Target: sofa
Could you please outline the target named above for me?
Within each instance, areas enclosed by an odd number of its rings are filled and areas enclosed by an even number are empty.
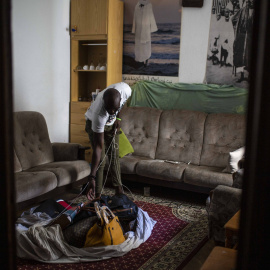
[[[47,198],[56,196],[77,185],[85,183],[90,172],[90,168],[89,163],[84,160],[84,154],[85,148],[79,144],[71,143],[51,143],[48,132],[47,125],[45,119],[41,113],[32,111],[21,111],[19,112],[14,112],[14,164],[16,200],[17,210],[19,210],[31,205],[31,204],[40,202]]]
[[[121,112],[121,127],[127,137],[134,148],[134,152],[120,159],[121,171],[123,181],[127,180],[173,188],[205,193],[209,193],[213,189],[219,185],[231,187],[233,182],[232,175],[232,171],[227,170],[230,157],[230,153],[244,146],[245,142],[245,117],[243,114],[215,113],[209,114],[204,112],[183,110],[164,110],[148,107],[125,107]]]

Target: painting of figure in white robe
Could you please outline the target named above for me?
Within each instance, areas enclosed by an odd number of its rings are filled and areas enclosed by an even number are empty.
[[[180,42],[181,2],[174,0],[125,0],[124,21],[124,35],[123,58],[123,74],[145,75],[168,76],[178,77],[179,64]]]
[[[139,62],[143,62],[147,66],[148,60],[151,56],[151,33],[155,32],[158,30],[153,12],[152,5],[149,0],[139,0],[135,8],[133,19],[133,24],[132,31],[135,35],[135,61]]]

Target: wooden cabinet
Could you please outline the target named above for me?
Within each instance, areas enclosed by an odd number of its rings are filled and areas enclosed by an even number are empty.
[[[107,35],[107,0],[71,0],[71,33],[73,37],[77,36],[100,35],[100,34]]]
[[[90,106],[90,102],[71,102],[70,111],[70,142],[73,143],[79,143],[84,146],[89,147],[90,147],[90,149],[86,151],[85,155],[85,159],[89,162],[91,162],[91,147],[89,140],[88,135],[85,130],[85,119],[84,114],[89,106]]]
[[[75,30],[71,32],[71,95],[70,118],[70,142],[80,143],[86,146],[90,146],[88,136],[84,129],[85,125],[85,120],[84,115],[91,102],[91,93],[96,91],[97,87],[102,90],[112,84],[122,81],[123,34],[123,2],[119,0],[71,0],[71,29]],[[105,70],[90,70],[89,67],[92,62],[95,68],[100,64],[105,67]],[[91,161],[91,151],[89,151],[87,160]],[[85,65],[89,66],[87,70],[82,69]]]

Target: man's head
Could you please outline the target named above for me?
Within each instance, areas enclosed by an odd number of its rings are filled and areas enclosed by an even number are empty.
[[[105,110],[111,115],[115,114],[120,107],[121,96],[119,92],[115,89],[114,88],[110,88],[106,90],[103,96]]]

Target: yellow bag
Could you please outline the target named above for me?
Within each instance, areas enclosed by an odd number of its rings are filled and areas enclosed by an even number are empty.
[[[120,129],[121,133],[119,135],[119,158],[121,158],[130,153],[133,153],[134,151],[134,150],[131,144],[121,128]]]
[[[84,247],[104,246],[111,245],[117,245],[123,243],[125,240],[124,233],[119,221],[118,217],[114,215],[112,211],[106,206],[99,207],[98,203],[95,201],[95,208],[99,221],[88,231],[85,242]]]

